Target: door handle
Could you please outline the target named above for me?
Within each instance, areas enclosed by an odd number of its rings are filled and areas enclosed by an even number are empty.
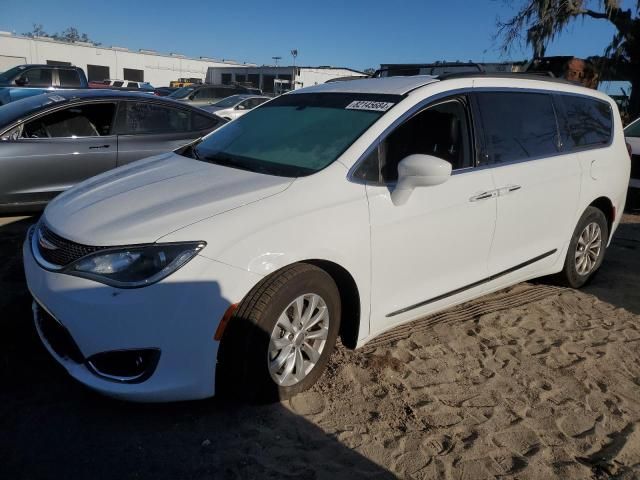
[[[495,190],[491,191],[486,191],[471,197],[469,200],[471,202],[475,202],[492,198],[496,196],[497,196],[497,192]]]
[[[111,146],[106,144],[105,145],[91,146],[90,145],[89,149],[97,149],[108,148]]]
[[[497,190],[499,196],[503,196],[516,191],[520,190],[522,187],[519,185],[508,185],[503,187],[502,187]]]

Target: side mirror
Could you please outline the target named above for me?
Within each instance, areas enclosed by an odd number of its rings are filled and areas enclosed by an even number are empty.
[[[15,80],[15,84],[19,86],[24,86],[28,84],[29,82],[29,80],[27,76],[21,75]]]
[[[239,105],[234,108],[237,110],[245,110],[246,108],[246,106],[244,105]]]
[[[441,184],[448,180],[451,175],[452,167],[451,163],[433,156],[422,154],[413,154],[404,158],[398,165],[398,180],[395,188],[391,194],[391,199],[394,205],[401,205],[406,203],[414,188],[424,186],[432,186]]]

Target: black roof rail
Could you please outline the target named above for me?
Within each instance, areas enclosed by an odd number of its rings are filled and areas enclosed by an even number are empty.
[[[407,64],[399,64],[395,66],[392,64],[387,64],[387,67],[378,69],[372,76],[374,78],[381,78],[383,72],[410,72],[423,69],[431,69],[431,70],[440,68],[463,67],[471,67],[476,68],[478,73],[485,71],[484,67],[480,64],[472,62],[442,62],[440,63]],[[427,72],[420,75],[429,75]],[[472,74],[477,72],[468,72]],[[415,75],[406,75],[410,77]]]
[[[454,73],[441,75],[437,77],[440,80],[446,80],[460,78],[514,78],[546,81],[571,85],[581,85],[580,83],[567,80],[563,78],[558,78],[551,72],[468,72],[463,72],[461,73]]]

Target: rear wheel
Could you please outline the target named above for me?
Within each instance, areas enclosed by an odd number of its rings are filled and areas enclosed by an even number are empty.
[[[574,288],[578,288],[584,285],[595,273],[602,263],[606,246],[609,236],[607,221],[602,211],[594,207],[588,207],[578,223],[570,242],[563,269],[558,276],[559,281],[563,284]]]
[[[219,352],[216,385],[217,392],[223,396],[247,399],[273,400],[284,399],[307,389],[316,382],[325,368],[336,341],[340,324],[340,296],[335,282],[323,269],[307,264],[295,264],[276,272],[259,283],[239,305],[223,336]]]

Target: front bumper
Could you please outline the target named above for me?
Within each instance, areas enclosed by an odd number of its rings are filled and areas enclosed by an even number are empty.
[[[137,289],[119,289],[81,278],[48,271],[38,265],[31,251],[30,245],[27,240],[23,246],[24,266],[28,287],[36,302],[67,331],[80,353],[73,358],[57,353],[36,321],[38,332],[44,344],[57,361],[65,367],[71,376],[87,386],[109,396],[136,401],[172,401],[204,398],[214,395],[217,352],[219,343],[213,339],[218,324],[229,305],[239,302],[261,277],[198,255],[175,273],[157,284]],[[84,360],[103,352],[136,349],[158,349],[160,355],[152,375],[142,382],[128,383],[102,378],[92,371]]]

